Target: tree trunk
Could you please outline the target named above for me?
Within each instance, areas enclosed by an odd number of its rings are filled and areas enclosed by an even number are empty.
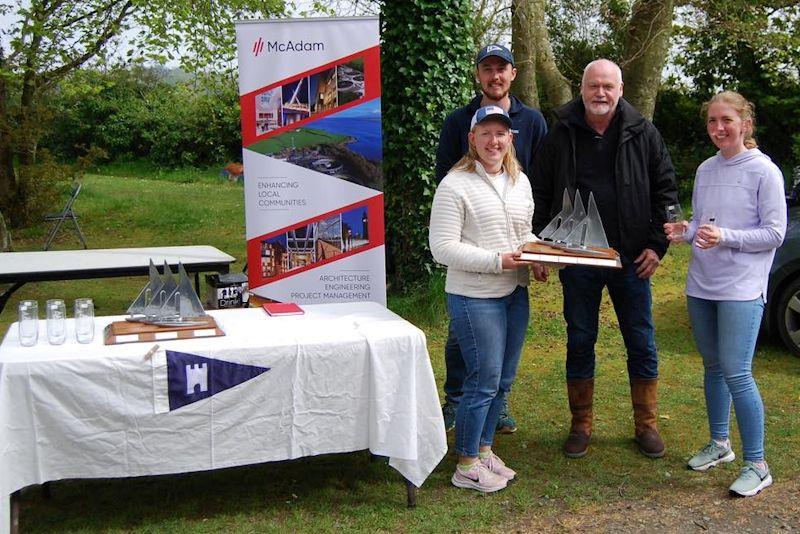
[[[13,155],[11,143],[11,130],[10,119],[8,111],[8,90],[6,82],[6,77],[0,75],[0,210],[7,208],[11,201],[16,189],[16,182],[13,164]],[[0,72],[4,72],[6,68],[3,48],[0,46]]]
[[[551,107],[557,107],[566,103],[572,99],[572,90],[568,81],[561,73],[556,65],[546,23],[546,17],[545,12],[546,4],[545,0],[529,0],[531,12],[530,19],[530,30],[533,36],[533,41],[536,52],[536,69],[542,83],[548,103]]]
[[[512,92],[529,106],[539,109],[540,107],[536,79],[536,49],[533,36],[532,9],[532,0],[512,0],[512,51],[514,56],[517,72],[516,78],[512,85]]]
[[[35,34],[31,41],[23,72],[19,114],[19,142],[20,164],[25,166],[35,164],[37,141],[40,135],[40,120],[35,116],[39,111],[35,105],[35,100],[37,88],[37,80],[35,62],[42,39],[41,35]]]
[[[11,237],[6,224],[2,211],[0,211],[0,252],[6,252],[11,250]]]
[[[626,56],[621,65],[625,74],[625,98],[647,118],[652,120],[657,93],[660,87],[662,70],[668,50],[673,17],[674,5],[673,0],[638,0],[633,3],[626,44]]]

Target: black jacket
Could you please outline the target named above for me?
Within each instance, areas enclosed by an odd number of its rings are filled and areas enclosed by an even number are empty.
[[[653,249],[661,258],[666,253],[668,242],[663,231],[666,204],[677,203],[677,188],[672,163],[662,138],[656,127],[624,99],[620,99],[616,113],[620,114],[620,132],[615,165],[620,244],[620,254],[631,262],[646,248]],[[574,119],[586,113],[580,97],[555,110],[556,121],[540,146],[534,159],[532,184],[535,207],[533,219],[533,230],[537,235],[560,210],[564,189],[568,188],[570,195],[574,199],[576,179],[575,128]]]
[[[446,118],[441,131],[436,156],[435,178],[437,185],[450,170],[468,151],[468,134],[472,117],[479,108],[482,100],[482,95],[478,95],[466,105],[450,113]],[[529,176],[532,169],[533,156],[537,147],[547,132],[547,127],[545,119],[539,111],[527,106],[514,96],[510,95],[511,105],[509,111],[509,116],[512,121],[512,131],[514,135],[514,144],[516,155],[524,173]]]

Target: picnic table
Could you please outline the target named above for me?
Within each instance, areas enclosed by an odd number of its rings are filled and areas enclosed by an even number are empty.
[[[230,264],[236,259],[212,246],[202,245],[193,246],[179,246],[51,251],[15,252],[0,253],[0,284],[13,284],[0,295],[0,312],[2,312],[11,295],[25,284],[30,282],[55,281],[134,276],[148,276],[150,259],[159,267],[166,261],[174,271],[180,261],[187,273],[194,273],[196,287],[199,292],[199,272],[211,272],[228,273]]]

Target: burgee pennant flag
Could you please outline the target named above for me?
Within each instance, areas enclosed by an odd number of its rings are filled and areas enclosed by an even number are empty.
[[[270,368],[237,363],[214,359],[194,354],[168,350],[158,350],[153,358],[154,413],[165,413],[208,398],[228,389],[235,387],[270,370]]]

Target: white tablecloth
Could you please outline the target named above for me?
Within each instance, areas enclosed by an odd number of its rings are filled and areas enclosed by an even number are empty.
[[[68,341],[59,347],[47,344],[43,320],[37,347],[19,347],[16,323],[8,331],[0,350],[0,533],[9,531],[9,494],[28,485],[66,478],[122,477],[190,472],[321,454],[369,449],[372,453],[390,457],[390,465],[419,487],[446,453],[447,445],[438,397],[423,332],[376,303],[305,305],[305,315],[272,318],[259,308],[211,312],[227,335],[223,337],[159,342],[161,348],[227,361],[271,368],[268,372],[211,397],[166,413],[154,413],[154,365],[144,357],[154,343],[136,343],[108,346],[102,344],[102,327],[119,317],[97,317],[95,342],[82,346],[74,340],[72,320],[68,320]]]

